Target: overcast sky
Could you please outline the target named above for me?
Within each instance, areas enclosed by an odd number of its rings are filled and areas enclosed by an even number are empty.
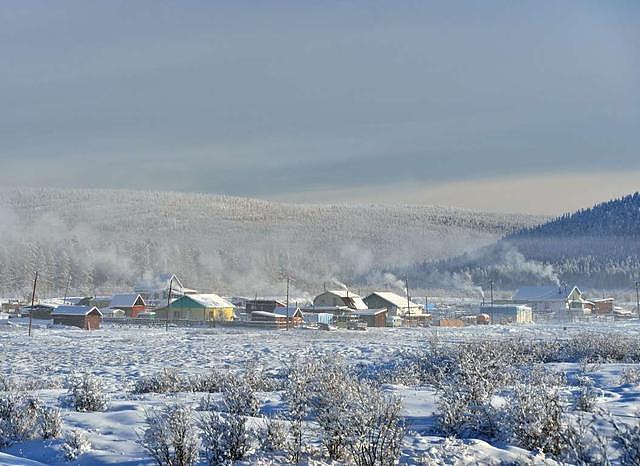
[[[116,1],[39,2],[5,0],[0,5],[0,185],[9,186],[128,188],[206,192],[306,202],[401,202],[451,205],[492,210],[554,213],[640,189],[640,22],[640,1],[515,2],[337,1],[308,2]]]

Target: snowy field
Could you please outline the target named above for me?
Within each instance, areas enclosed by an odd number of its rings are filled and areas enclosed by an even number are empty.
[[[141,393],[140,382],[162,374],[183,380],[242,372],[250,368],[272,382],[272,389],[257,389],[260,414],[251,417],[248,424],[256,431],[251,450],[236,464],[286,464],[288,456],[282,452],[265,450],[259,445],[266,417],[288,419],[283,387],[288,383],[287,369],[297,361],[340,360],[351,374],[377,383],[385,394],[399,396],[407,429],[400,448],[400,464],[553,464],[561,456],[528,451],[518,433],[486,431],[486,426],[470,426],[468,418],[455,429],[441,420],[442,400],[459,401],[459,395],[446,394],[450,384],[441,376],[437,360],[447,365],[459,344],[470,343],[477,358],[477,377],[497,377],[515,367],[535,376],[508,382],[501,379],[486,406],[497,406],[494,420],[510,416],[498,408],[515,386],[549,385],[558,391],[568,424],[578,417],[592,429],[581,437],[586,441],[594,433],[605,436],[611,464],[623,464],[622,449],[613,441],[615,425],[635,425],[636,410],[640,405],[640,377],[637,370],[640,354],[634,342],[640,341],[640,324],[629,323],[587,327],[573,326],[488,327],[404,329],[370,329],[365,332],[340,331],[324,332],[309,330],[275,331],[236,329],[165,329],[107,327],[91,332],[36,324],[31,339],[22,325],[0,325],[1,398],[20,392],[62,411],[62,432],[54,439],[20,437],[7,442],[0,453],[0,465],[54,464],[100,465],[105,464],[155,464],[141,443],[149,414],[174,403],[192,407],[194,417],[201,415],[203,398],[210,396],[214,403],[220,400],[220,394],[177,389],[162,393]],[[104,411],[78,412],[70,405],[68,388],[71,378],[87,372],[101,381],[109,401]],[[310,414],[304,425],[304,441],[309,445],[301,459],[302,464],[329,464],[320,445],[319,429]],[[491,368],[496,347],[547,345],[530,361],[514,355],[513,367],[507,354],[498,354],[499,363]],[[75,430],[83,431],[91,446],[71,461],[65,457],[65,437]],[[476,377],[475,372],[454,383],[463,385]],[[614,348],[602,353],[600,348],[612,341]],[[438,354],[423,365],[423,355]],[[584,453],[596,458],[599,452]],[[207,464],[203,456],[199,464]]]

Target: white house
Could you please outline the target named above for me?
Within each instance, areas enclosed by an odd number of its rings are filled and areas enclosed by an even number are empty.
[[[566,287],[552,286],[541,286],[537,287],[523,287],[517,290],[508,304],[521,304],[530,306],[534,313],[545,314],[549,314],[567,311],[570,301],[575,301],[583,299],[582,293],[575,285],[569,292]]]
[[[371,309],[379,309],[383,308],[388,310],[387,316],[390,318],[393,317],[418,316],[424,314],[424,310],[423,306],[407,300],[408,297],[399,295],[393,292],[381,291],[376,291],[367,296],[364,300],[365,304]]]

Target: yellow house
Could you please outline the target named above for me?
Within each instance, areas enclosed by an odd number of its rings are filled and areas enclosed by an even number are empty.
[[[156,318],[160,319],[177,320],[208,321],[214,320],[223,321],[228,321],[234,319],[234,308],[233,304],[225,300],[216,294],[189,294],[180,297],[171,302],[170,306],[161,308],[156,310]]]

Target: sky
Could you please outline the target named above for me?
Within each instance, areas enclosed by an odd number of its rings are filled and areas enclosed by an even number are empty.
[[[494,211],[554,214],[640,190],[640,3],[635,1],[470,1],[450,2],[408,1],[172,1],[51,1],[5,0],[0,5],[0,187],[117,188],[217,193],[294,202],[390,203],[433,204]]]

